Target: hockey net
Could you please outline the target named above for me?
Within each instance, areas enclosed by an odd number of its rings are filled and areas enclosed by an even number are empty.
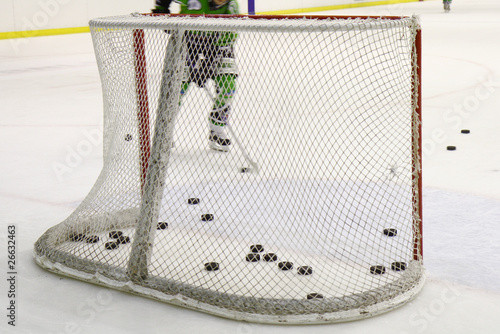
[[[104,106],[103,169],[93,189],[73,214],[40,237],[35,246],[36,263],[51,271],[225,317],[258,322],[291,324],[346,321],[368,317],[393,309],[412,299],[423,286],[420,121],[420,29],[417,17],[257,17],[163,16],[136,14],[92,20],[90,26],[102,83]],[[186,90],[187,39],[195,35],[226,36],[230,33],[235,62],[227,73],[221,64],[201,89],[194,82]],[[221,73],[232,78],[232,99],[224,100],[231,110],[228,127],[231,144],[228,153],[211,150],[208,145],[209,113],[221,95],[212,79]],[[191,70],[200,64],[191,63]]]

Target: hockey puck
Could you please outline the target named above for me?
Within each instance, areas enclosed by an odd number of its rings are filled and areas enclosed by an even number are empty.
[[[89,236],[85,238],[85,241],[88,243],[97,243],[99,241],[99,237],[94,235],[93,236]]]
[[[277,261],[278,258],[276,254],[274,253],[268,253],[263,255],[263,260],[266,262],[273,262]]]
[[[116,239],[122,235],[123,235],[123,232],[121,231],[112,231],[109,233],[109,237],[115,239]]]
[[[125,244],[130,243],[130,238],[128,236],[122,235],[120,236],[116,239],[117,244],[118,243],[121,244]]]
[[[370,267],[370,273],[372,274],[381,275],[379,274],[384,274],[386,270],[384,266],[382,265],[375,265]]]
[[[255,244],[257,245],[251,245],[250,247],[250,251],[253,253],[259,253],[264,251],[264,247],[260,244]]]
[[[249,253],[246,257],[246,261],[249,262],[256,262],[260,261],[260,255],[257,253]]]
[[[251,169],[247,167],[242,167],[240,170],[241,173],[247,173],[251,171]]]
[[[293,269],[293,264],[292,262],[284,261],[285,262],[280,262],[278,263],[278,267],[280,270],[287,271]]]
[[[119,245],[117,242],[107,242],[105,245],[105,249],[110,250],[116,249]]]
[[[453,151],[456,150],[456,146],[447,146],[447,150],[449,151]]]
[[[124,139],[126,140],[124,141],[131,141],[133,138],[131,134],[126,134]]]
[[[196,205],[200,203],[200,199],[198,198],[189,198],[187,202],[190,205]]]
[[[407,264],[404,262],[395,262],[391,263],[391,269],[394,271],[402,271],[406,270]]]
[[[85,234],[79,233],[72,233],[69,238],[70,240],[71,241],[76,242],[83,241],[85,238],[86,237]]]
[[[297,273],[300,275],[311,275],[313,272],[312,268],[309,266],[302,266],[297,269]]]
[[[318,293],[311,293],[309,294],[305,297],[309,300],[319,299],[323,299],[324,298],[323,295],[322,295]]]
[[[470,130],[466,129],[462,129],[461,132],[463,134],[470,134]]]
[[[397,229],[395,228],[385,228],[383,231],[383,232],[386,236],[393,237],[397,235]]]
[[[214,218],[213,214],[204,214],[201,216],[201,220],[204,221],[212,221]]]
[[[166,222],[158,222],[157,225],[157,230],[164,230],[168,227],[168,223]]]
[[[206,270],[209,271],[215,271],[219,270],[219,263],[215,262],[209,262],[204,264]]]

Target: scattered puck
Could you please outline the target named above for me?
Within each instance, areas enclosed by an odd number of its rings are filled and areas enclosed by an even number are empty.
[[[293,264],[292,262],[284,261],[285,262],[280,262],[278,263],[278,267],[280,270],[287,271],[292,269],[293,268]]]
[[[319,299],[323,299],[324,298],[323,295],[322,295],[318,293],[311,293],[309,294],[305,297],[309,300]]]
[[[402,271],[406,270],[407,264],[404,262],[393,262],[391,265],[391,269],[394,271]]]
[[[116,249],[119,245],[118,243],[113,241],[114,242],[107,242],[105,245],[105,249],[110,250]]]
[[[117,244],[118,243],[121,244],[125,244],[130,243],[130,238],[127,236],[122,235],[120,236],[116,239]]]
[[[189,198],[187,202],[190,205],[196,205],[200,203],[200,199],[198,198]]]
[[[373,274],[378,274],[376,275],[384,274],[386,270],[384,266],[382,265],[375,265],[370,267],[370,273]]]
[[[127,134],[126,136],[125,134],[125,141],[131,141],[133,138],[131,134]]]
[[[214,218],[213,214],[204,214],[201,216],[201,220],[204,221],[212,221]]]
[[[85,239],[85,235],[80,233],[72,233],[69,238],[71,242],[72,241],[76,242],[83,241]]]
[[[456,146],[447,146],[447,150],[449,151],[453,151],[456,150]]]
[[[167,228],[168,227],[168,223],[166,222],[158,222],[157,225],[157,230],[163,230]]]
[[[253,253],[259,253],[264,251],[264,247],[260,244],[255,244],[257,245],[251,245],[250,247],[250,251]]]
[[[109,237],[115,239],[119,238],[119,237],[124,234],[123,233],[122,231],[112,231],[109,233]]]
[[[247,173],[251,171],[251,169],[247,167],[242,167],[240,170],[241,173]]]
[[[297,269],[297,273],[300,275],[311,275],[313,272],[312,268],[309,266],[302,266]]]
[[[393,237],[397,235],[397,229],[393,228],[385,228],[383,231],[383,232],[386,236]]]
[[[93,236],[89,236],[85,238],[85,241],[88,243],[97,243],[99,241],[99,237],[94,235]]]
[[[219,263],[215,262],[209,262],[204,264],[206,270],[209,271],[214,271],[219,270]]]
[[[246,261],[249,262],[258,262],[260,259],[260,255],[257,253],[249,253],[246,257]]]
[[[470,132],[470,130],[466,129],[461,130],[461,133],[464,134],[469,134]]]
[[[268,253],[263,255],[263,260],[266,262],[273,262],[277,261],[278,258],[276,254],[274,253]]]

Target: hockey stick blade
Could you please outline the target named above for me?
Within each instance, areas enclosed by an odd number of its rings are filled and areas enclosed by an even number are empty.
[[[251,166],[253,171],[254,170],[257,174],[259,171],[259,167],[257,163],[251,159],[243,146],[234,132],[231,125],[228,123],[226,123],[227,128],[232,138],[233,138],[242,154],[247,163]]]

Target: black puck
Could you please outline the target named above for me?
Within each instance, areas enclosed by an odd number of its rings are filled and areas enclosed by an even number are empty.
[[[407,266],[408,265],[404,262],[394,262],[392,263],[391,264],[391,269],[394,271],[402,271],[406,270]]]
[[[456,150],[456,146],[447,146],[447,150],[449,151],[453,151]]]
[[[198,198],[189,198],[187,202],[190,205],[196,205],[200,203],[200,199]]]
[[[278,258],[276,254],[274,253],[268,253],[263,255],[263,260],[266,262],[273,262],[277,261]]]
[[[158,222],[157,225],[157,230],[164,230],[168,227],[168,223],[166,222]]]
[[[386,270],[384,266],[382,265],[375,265],[370,267],[370,272],[371,274],[375,274],[379,275],[380,274],[384,274]]]
[[[87,236],[85,239],[86,242],[89,243],[97,243],[99,241],[99,237],[94,235],[90,236]]]
[[[247,167],[242,167],[240,170],[241,173],[247,173],[251,171],[251,169]]]
[[[312,268],[309,266],[302,266],[297,269],[297,273],[300,275],[311,275],[313,272]]]
[[[284,261],[278,263],[278,267],[280,270],[287,271],[293,269],[293,264],[292,262]]]
[[[466,129],[462,129],[461,132],[463,134],[469,134],[470,132],[470,130]]]
[[[71,240],[69,241],[77,242],[85,240],[85,234],[79,233],[71,233],[69,239]]]
[[[264,251],[264,247],[260,244],[254,244],[256,245],[251,245],[250,247],[250,251],[253,253],[259,253]]]
[[[383,231],[383,232],[386,236],[393,237],[397,235],[397,229],[395,228],[385,228]]]
[[[125,244],[130,243],[130,238],[128,236],[122,235],[120,236],[116,239],[117,244],[118,243],[121,244]]]
[[[316,293],[311,293],[309,294],[305,297],[309,300],[319,299],[323,299],[324,298],[322,294]]]
[[[246,261],[249,262],[256,262],[260,261],[260,255],[257,253],[249,253],[246,257]]]
[[[121,231],[112,231],[110,232],[109,233],[109,237],[115,239],[116,239],[122,235],[123,235],[123,232]]]
[[[214,218],[213,214],[204,214],[201,216],[201,220],[204,221],[212,221]]]
[[[126,140],[124,141],[131,141],[133,138],[131,134],[126,134],[124,139]]]
[[[119,245],[118,243],[113,241],[114,242],[107,242],[105,245],[105,249],[110,250],[116,249]]]
[[[209,262],[204,264],[206,270],[209,271],[214,271],[219,270],[219,263],[215,262]]]

